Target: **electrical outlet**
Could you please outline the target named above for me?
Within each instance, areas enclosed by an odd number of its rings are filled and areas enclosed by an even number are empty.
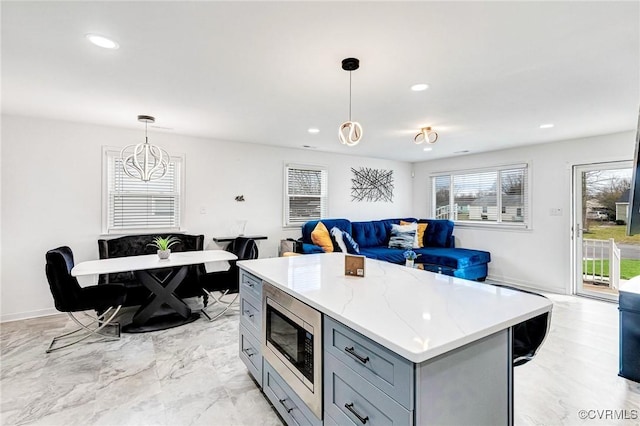
[[[207,212],[205,207],[201,207],[200,210],[200,214],[206,214]]]
[[[550,215],[553,216],[562,216],[562,209],[560,208],[551,208],[550,211]]]

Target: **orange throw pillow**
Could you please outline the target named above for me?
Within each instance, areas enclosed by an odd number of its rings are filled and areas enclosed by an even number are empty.
[[[420,248],[424,247],[424,234],[428,226],[428,223],[418,223],[417,231],[417,235],[419,246]]]
[[[428,225],[428,223],[418,223],[417,226],[416,238],[417,244],[416,248],[420,248],[424,247],[424,240],[423,242],[424,232],[425,232]],[[407,225],[416,222],[409,222],[400,220],[400,225]]]
[[[311,234],[311,239],[313,243],[321,247],[327,253],[333,252],[333,243],[329,232],[326,227],[322,222],[318,222]]]

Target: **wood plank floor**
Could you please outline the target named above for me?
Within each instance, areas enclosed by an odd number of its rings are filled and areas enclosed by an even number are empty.
[[[90,344],[48,355],[44,352],[51,338],[70,325],[65,315],[61,315],[0,324],[0,402],[0,424],[8,425],[277,425],[282,423],[248,375],[237,355],[238,323],[237,314],[230,314],[213,323],[202,320],[172,330],[140,334],[125,334],[119,342]],[[640,384],[618,377],[618,313],[616,304],[571,296],[547,295],[554,303],[550,333],[535,360],[515,369],[515,425],[640,425]],[[587,419],[580,419],[581,410],[587,410]]]

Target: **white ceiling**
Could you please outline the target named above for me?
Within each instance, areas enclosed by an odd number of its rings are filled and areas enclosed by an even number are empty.
[[[2,2],[2,110],[6,113],[143,129],[136,119],[137,114],[155,115],[157,125],[177,134],[299,148],[308,144],[319,150],[415,162],[449,156],[461,150],[476,152],[635,129],[640,101],[640,2],[350,2]],[[341,69],[342,58],[359,57],[362,67],[353,73],[353,118],[364,126],[364,138],[356,148],[339,145],[336,128],[348,118],[349,74]],[[413,143],[413,136],[424,125],[432,125],[441,137],[429,153]],[[118,41],[121,49],[112,51],[93,46],[83,36],[88,33],[100,33]],[[425,92],[410,92],[410,85],[427,82],[431,87]],[[307,134],[309,126],[321,129],[318,135]],[[552,129],[539,129],[542,123],[555,123]]]

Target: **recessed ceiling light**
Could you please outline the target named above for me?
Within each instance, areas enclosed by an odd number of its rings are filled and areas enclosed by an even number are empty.
[[[427,84],[422,83],[420,84],[416,84],[412,86],[411,85],[411,90],[414,91],[423,91],[429,88],[429,85]]]
[[[553,128],[554,126],[554,124],[550,123],[546,123],[548,124],[543,124],[539,126],[540,129],[544,129]]]
[[[431,151],[432,151],[433,148],[431,147],[426,147],[422,150],[424,151],[428,151],[426,152]]]
[[[94,34],[86,34],[85,37],[92,43],[97,46],[108,49],[118,49],[120,44],[106,37],[100,35]]]
[[[308,133],[313,134],[317,134],[321,131],[317,128],[309,128],[308,131]]]

